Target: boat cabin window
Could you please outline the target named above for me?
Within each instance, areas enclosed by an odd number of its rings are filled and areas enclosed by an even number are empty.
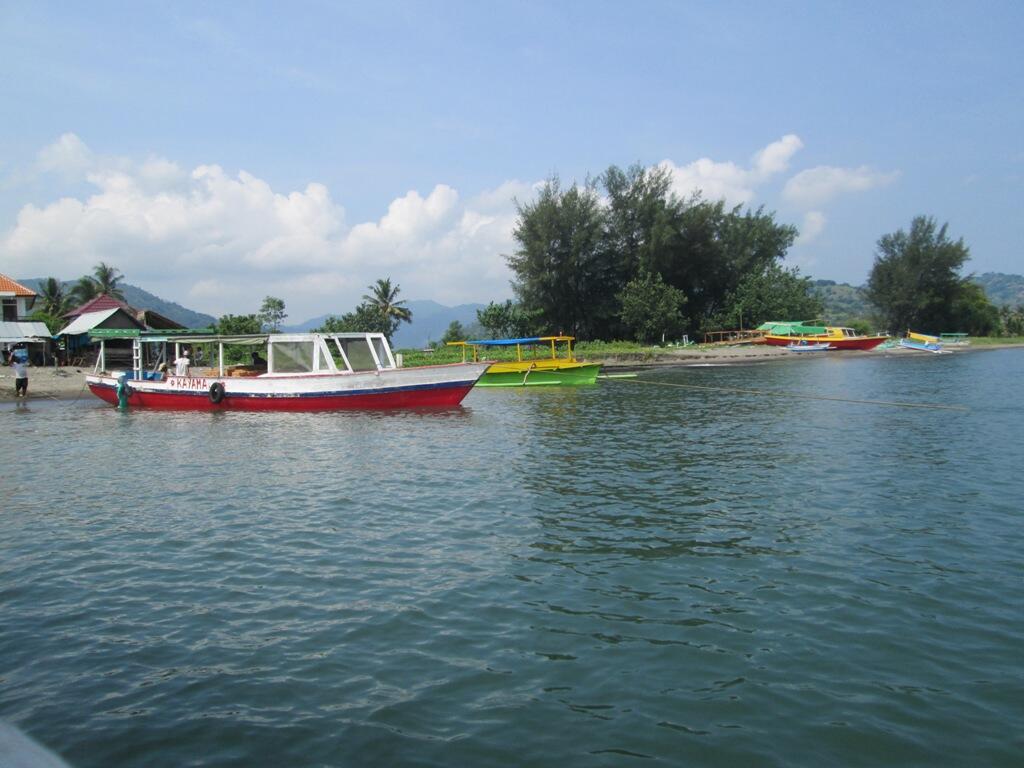
[[[381,368],[389,368],[394,367],[393,362],[389,356],[387,346],[384,340],[380,338],[373,338],[372,341],[377,358]]]
[[[353,371],[370,371],[377,370],[377,365],[368,342],[365,338],[338,338],[337,342],[350,364]],[[343,364],[339,362],[339,368],[344,368]]]
[[[272,352],[271,358],[272,372],[277,373],[299,373],[312,372],[314,368],[314,345],[312,341],[302,341],[298,342],[275,342],[270,345]]]

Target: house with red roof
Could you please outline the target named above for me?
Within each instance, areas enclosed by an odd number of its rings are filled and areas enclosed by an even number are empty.
[[[29,345],[41,345],[34,355],[40,363],[46,350],[46,345],[51,339],[51,334],[44,323],[29,319],[38,293],[5,275],[0,274],[0,304],[2,311],[0,318],[0,342],[5,350],[16,347],[27,349]]]

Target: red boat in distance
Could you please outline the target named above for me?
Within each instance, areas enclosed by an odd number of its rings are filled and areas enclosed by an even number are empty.
[[[889,337],[882,335],[863,335],[850,328],[839,327],[797,326],[793,325],[789,330],[797,332],[784,335],[775,333],[769,333],[764,336],[762,343],[770,345],[784,347],[794,343],[799,343],[805,341],[810,344],[827,343],[835,350],[871,350],[884,342]]]

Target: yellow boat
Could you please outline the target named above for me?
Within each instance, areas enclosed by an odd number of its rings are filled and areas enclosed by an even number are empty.
[[[463,361],[466,362],[467,350],[471,349],[473,362],[481,361],[480,352],[483,347],[516,347],[516,361],[500,360],[493,362],[475,386],[494,387],[555,385],[595,385],[601,364],[580,361],[575,358],[572,348],[574,336],[553,336],[448,342],[448,346],[458,346],[463,348]],[[535,351],[546,346],[550,351],[550,356],[538,356]],[[524,356],[524,348],[534,350],[534,357]]]

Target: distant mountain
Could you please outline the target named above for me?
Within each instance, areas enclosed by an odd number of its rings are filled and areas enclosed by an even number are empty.
[[[827,322],[843,325],[853,321],[870,318],[874,311],[865,296],[865,288],[828,280],[817,280],[812,282],[812,292],[823,300],[825,307],[824,318]],[[973,281],[982,287],[992,304],[1014,307],[1024,306],[1024,276],[1000,273],[985,273],[972,277]]]
[[[214,317],[188,309],[176,303],[162,299],[138,287],[125,283],[120,283],[119,286],[123,292],[127,304],[137,309],[151,310],[188,328],[204,328],[212,326],[216,321]],[[31,279],[19,279],[18,282],[38,292],[45,278],[33,278]],[[66,280],[63,284],[65,291],[70,291],[75,283]]]
[[[1024,306],[1024,276],[1011,274],[989,272],[974,276],[973,281],[981,286],[992,303],[998,305],[1004,305],[1012,307]]]
[[[811,292],[822,300],[824,304],[824,319],[827,323],[839,325],[850,325],[853,321],[868,319],[873,313],[873,309],[865,297],[864,288],[828,280],[817,280],[812,282]]]
[[[405,303],[412,313],[412,322],[408,324],[402,323],[391,343],[394,349],[422,348],[432,341],[439,341],[453,321],[458,321],[467,331],[468,335],[475,336],[479,334],[476,311],[485,308],[485,304],[465,304],[452,307],[443,305],[431,300],[410,300]],[[302,332],[311,330],[322,325],[329,315],[321,315],[298,324],[281,327],[283,332]]]

